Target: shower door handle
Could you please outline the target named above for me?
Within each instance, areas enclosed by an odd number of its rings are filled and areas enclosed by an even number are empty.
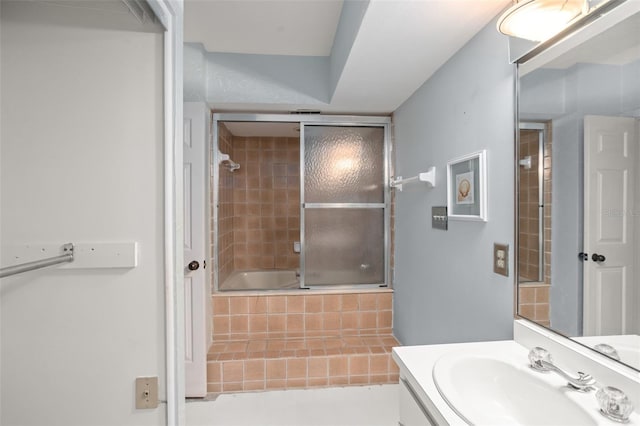
[[[188,265],[188,269],[191,271],[193,271],[198,270],[200,265],[199,262],[194,260],[195,261],[191,261]]]

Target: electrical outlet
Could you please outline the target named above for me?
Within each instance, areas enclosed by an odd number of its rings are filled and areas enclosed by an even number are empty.
[[[158,377],[138,377],[135,382],[136,402],[136,409],[147,409],[156,408],[158,405]]]
[[[494,273],[500,274],[509,277],[508,264],[508,260],[509,246],[505,244],[494,243],[493,258],[493,267]]]

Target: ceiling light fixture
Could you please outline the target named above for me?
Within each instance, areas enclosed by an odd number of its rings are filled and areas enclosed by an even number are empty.
[[[534,41],[544,41],[561,31],[573,20],[582,13],[584,9],[588,6],[586,0],[520,0],[505,12],[499,19],[497,23],[497,30],[506,35],[522,38]]]

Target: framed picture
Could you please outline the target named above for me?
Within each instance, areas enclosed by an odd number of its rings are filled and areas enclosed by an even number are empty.
[[[447,196],[448,218],[455,220],[464,220],[487,221],[487,184],[486,149],[460,158],[449,161],[447,165]]]

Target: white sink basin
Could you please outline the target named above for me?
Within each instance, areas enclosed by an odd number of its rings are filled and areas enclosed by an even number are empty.
[[[456,354],[442,356],[435,364],[433,370],[433,378],[439,392],[450,407],[469,424],[480,425],[594,425],[598,422],[579,405],[567,396],[567,392],[576,392],[565,387],[563,381],[550,375],[532,371],[527,365],[526,360],[512,360],[507,357],[501,359],[491,356]],[[594,397],[594,409],[597,404]]]

